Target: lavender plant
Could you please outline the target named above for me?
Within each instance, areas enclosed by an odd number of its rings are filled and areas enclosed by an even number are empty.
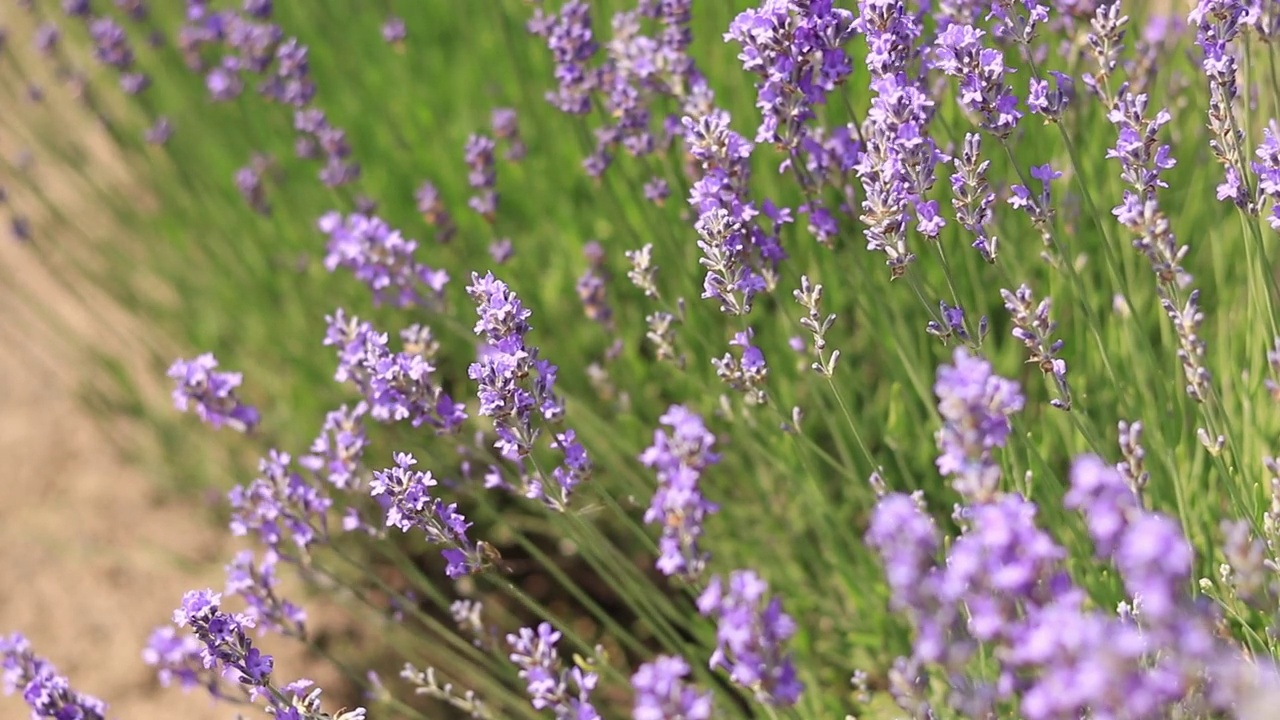
[[[14,222],[38,213],[60,231],[31,242],[31,254],[85,258],[81,272],[201,355],[171,364],[175,403],[260,453],[258,470],[227,462],[229,529],[251,545],[228,563],[225,592],[194,590],[145,646],[158,680],[281,717],[664,718],[1270,718],[1279,686],[1280,350],[1274,258],[1280,102],[1272,3],[1203,0],[1184,18],[1124,0],[863,1],[495,0],[461,13],[455,3],[388,2],[374,14],[342,2],[33,3],[0,67],[13,88],[76,96],[87,119],[107,126],[160,208],[144,209],[102,189],[103,203],[134,228],[159,228],[160,241],[102,248],[26,173],[5,208]],[[21,693],[36,717],[103,717],[102,703],[77,693],[19,638],[5,647],[6,690]],[[322,710],[319,689],[278,667],[263,647],[298,641],[342,668],[352,685],[324,689],[357,710]],[[321,593],[386,642],[333,650],[304,608]],[[42,137],[40,162],[70,163],[74,137]],[[180,292],[161,302],[133,290],[136,269]]]

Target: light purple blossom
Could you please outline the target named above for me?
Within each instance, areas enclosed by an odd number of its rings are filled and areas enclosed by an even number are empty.
[[[557,720],[599,720],[600,716],[590,701],[590,696],[599,681],[598,675],[576,666],[565,670],[556,647],[562,635],[549,624],[544,621],[535,628],[523,627],[515,634],[508,634],[506,640],[510,650],[509,659],[519,670],[518,675],[527,685],[526,691],[534,708],[540,710],[551,710]]]
[[[186,412],[193,407],[198,417],[215,429],[225,426],[241,432],[249,432],[257,426],[260,416],[255,408],[241,402],[235,393],[244,379],[241,373],[217,371],[218,363],[212,353],[205,353],[191,360],[178,359],[170,366],[167,375],[177,382],[172,396],[176,409]]]
[[[32,719],[46,718],[80,720],[105,720],[107,704],[95,697],[75,691],[67,678],[59,674],[55,666],[47,660],[35,654],[28,639],[16,633],[7,637],[0,636],[0,686],[6,696],[19,692],[30,709]]]
[[[640,459],[644,465],[656,471],[658,486],[643,520],[650,524],[661,524],[663,532],[659,545],[660,556],[655,566],[664,574],[695,578],[702,573],[709,555],[698,545],[705,517],[718,511],[718,505],[705,499],[697,485],[705,469],[719,461],[719,455],[712,450],[716,438],[705,426],[700,416],[681,405],[673,405],[658,420],[671,431],[656,429],[653,435],[653,444],[641,454]]]
[[[701,614],[717,621],[717,647],[711,656],[710,667],[727,669],[733,682],[753,692],[759,701],[769,705],[786,707],[796,704],[805,686],[798,678],[791,655],[784,646],[797,630],[794,620],[783,611],[780,597],[768,597],[768,584],[752,570],[737,570],[730,574],[727,584],[719,575],[713,577],[697,600],[698,609]]]
[[[442,555],[447,562],[446,574],[453,579],[475,571],[484,566],[484,560],[476,545],[467,536],[466,531],[471,525],[457,509],[456,503],[448,504],[431,493],[438,483],[430,471],[413,470],[416,459],[407,453],[395,453],[395,467],[374,472],[369,494],[376,498],[385,499],[386,525],[407,532],[416,528],[423,532],[430,543],[443,546]]]
[[[428,304],[439,300],[449,279],[448,272],[431,268],[417,260],[418,241],[406,238],[379,217],[352,213],[344,217],[337,212],[328,212],[319,221],[318,226],[329,238],[324,265],[331,273],[340,267],[350,271],[373,291],[375,303],[388,303],[397,308]]]
[[[1017,383],[995,375],[990,364],[962,347],[956,349],[952,364],[939,366],[934,387],[943,424],[935,436],[940,452],[936,462],[939,472],[952,478],[953,486],[967,500],[981,502],[991,498],[998,490],[1001,471],[992,451],[1004,446],[1011,431],[1010,416],[1023,408],[1024,399]]]
[[[686,681],[691,669],[683,658],[672,656],[658,656],[651,662],[642,664],[630,680],[636,696],[632,716],[633,720],[712,720],[714,708],[711,693],[700,690]]]

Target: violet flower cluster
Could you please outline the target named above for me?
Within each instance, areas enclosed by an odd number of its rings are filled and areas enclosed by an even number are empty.
[[[1001,472],[993,451],[1004,446],[1011,432],[1010,416],[1022,409],[1025,400],[1017,383],[994,374],[991,364],[962,347],[955,350],[952,364],[939,366],[934,388],[943,425],[935,435],[940,452],[936,462],[939,472],[952,478],[953,486],[965,500],[982,502],[991,498],[998,492]]]
[[[395,453],[395,467],[375,472],[369,493],[375,498],[385,498],[386,525],[407,532],[415,528],[421,530],[432,544],[445,546],[441,552],[447,563],[446,574],[453,579],[475,571],[483,567],[483,558],[477,547],[466,535],[470,524],[458,510],[456,503],[446,503],[431,491],[438,483],[431,473],[413,469],[416,459],[407,453]]]
[[[168,369],[168,377],[176,381],[172,396],[176,409],[185,412],[192,409],[202,421],[214,428],[229,427],[240,432],[249,432],[257,426],[260,416],[255,407],[243,403],[237,396],[236,391],[244,379],[240,372],[217,371],[218,362],[212,353],[205,353],[190,360],[178,359]]]
[[[756,105],[763,115],[755,139],[756,143],[774,143],[794,152],[805,138],[805,124],[815,117],[813,106],[825,104],[828,96],[852,73],[852,63],[843,46],[853,34],[854,16],[850,11],[834,7],[832,0],[766,2],[757,8],[745,10],[734,19],[724,36],[724,40],[738,43],[742,48],[739,57],[744,69],[758,77]]]
[[[635,700],[632,716],[633,720],[712,720],[714,708],[711,693],[700,690],[685,680],[691,671],[688,663],[681,658],[672,656],[657,656],[653,661],[641,665],[630,680],[635,694]]]
[[[655,429],[653,444],[641,454],[640,459],[644,465],[656,471],[658,487],[644,516],[644,522],[661,524],[663,531],[656,568],[665,575],[696,579],[704,570],[709,554],[699,546],[703,523],[707,515],[718,512],[718,505],[705,499],[698,486],[703,471],[720,461],[719,455],[712,450],[716,437],[707,430],[701,417],[684,406],[674,404],[658,420],[671,431]]]
[[[47,718],[58,720],[105,720],[107,705],[100,699],[74,690],[67,678],[61,675],[53,664],[33,652],[30,641],[22,635],[16,633],[7,637],[0,636],[0,683],[6,696],[19,692],[23,700],[29,707],[32,720]]]
[[[925,691],[929,672],[942,671],[950,690],[942,702],[965,717],[988,717],[1012,710],[1029,720],[1074,720],[1083,716],[1129,718],[1196,716],[1229,710],[1243,689],[1259,681],[1250,664],[1213,635],[1217,617],[1212,608],[1190,595],[1191,549],[1174,521],[1143,509],[1119,472],[1093,456],[1084,456],[1073,465],[1067,506],[1082,510],[1099,556],[1113,560],[1138,611],[1116,617],[1091,608],[1064,568],[1065,551],[1035,524],[1036,506],[1016,494],[996,497],[962,509],[965,530],[951,545],[944,563],[938,558],[942,537],[917,498],[887,494],[876,507],[866,541],[881,554],[890,584],[892,606],[909,617],[916,631],[912,654],[898,663],[894,693],[900,706],[928,714],[936,704]],[[974,674],[979,653],[996,664],[995,673]]]
[[[600,720],[600,715],[590,701],[590,697],[599,680],[599,675],[576,666],[566,669],[558,654],[557,645],[562,635],[549,624],[544,622],[535,628],[523,627],[516,633],[507,635],[506,641],[510,650],[509,659],[517,667],[519,676],[526,684],[526,691],[535,709],[551,711],[557,720]]]
[[[861,132],[865,142],[857,157],[855,171],[864,191],[861,214],[868,250],[883,253],[892,278],[901,277],[915,258],[907,243],[909,217],[914,213],[920,233],[935,241],[945,222],[938,211],[938,204],[925,196],[934,184],[937,164],[946,160],[928,134],[934,105],[918,77],[922,49],[918,44],[922,32],[917,18],[909,13],[901,0],[866,0],[858,5],[861,12],[854,25],[865,37],[868,45],[868,67],[871,72],[871,90],[875,93]]]
[[[173,612],[174,623],[180,628],[187,628],[201,644],[200,657],[205,668],[225,677],[231,678],[246,690],[251,702],[263,697],[271,714],[278,718],[294,720],[365,720],[365,709],[358,708],[332,715],[320,711],[319,691],[311,680],[301,679],[280,687],[273,683],[274,659],[254,646],[246,631],[255,627],[253,618],[244,614],[224,612],[221,607],[221,595],[210,590],[193,590],[184,595],[181,606]]]
[[[753,692],[759,701],[768,705],[787,707],[796,703],[804,689],[804,684],[798,679],[792,657],[785,645],[797,630],[795,622],[782,609],[780,597],[768,597],[768,584],[752,570],[738,570],[731,573],[727,582],[719,575],[713,576],[697,600],[697,607],[701,614],[717,621],[717,647],[711,657],[710,668],[725,668],[733,682]]]
[[[338,382],[350,382],[360,389],[368,405],[369,416],[380,423],[408,422],[415,427],[426,425],[444,434],[456,431],[467,417],[464,405],[456,402],[440,386],[433,361],[435,344],[422,342],[426,327],[411,326],[400,333],[405,350],[393,353],[388,346],[388,335],[375,330],[372,325],[340,310],[327,317],[328,327],[324,344],[337,348],[339,362],[334,377]]]
[[[415,259],[418,241],[406,238],[380,218],[356,213],[344,216],[335,211],[327,213],[319,219],[318,228],[328,236],[328,251],[324,260],[325,268],[331,273],[340,267],[347,269],[372,290],[375,303],[388,303],[399,309],[439,301],[450,277],[446,271],[433,269]]]
[[[534,426],[534,412],[538,413],[547,424],[559,424],[564,415],[564,403],[555,392],[557,366],[538,357],[538,348],[526,344],[526,336],[531,328],[527,321],[531,313],[505,283],[488,273],[484,277],[474,272],[467,292],[475,303],[479,319],[474,328],[475,334],[485,339],[478,360],[470,365],[467,375],[479,385],[480,415],[493,418],[497,439],[494,446],[505,460],[524,463],[531,455],[541,429]],[[546,479],[540,471],[522,477],[524,496],[540,500],[560,511],[567,509],[570,495],[591,473],[590,459],[572,429],[554,432],[551,447],[560,452],[564,460]]]

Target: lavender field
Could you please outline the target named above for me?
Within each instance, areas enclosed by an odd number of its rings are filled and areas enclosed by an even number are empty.
[[[153,580],[117,589],[131,636],[108,655],[88,639],[43,648],[23,625],[74,582],[37,563],[4,568],[6,591],[26,604],[0,605],[1,712],[73,720],[193,715],[197,696],[214,717],[559,719],[1280,719],[1280,0],[1201,0],[1191,6],[1105,0],[0,0],[0,207],[10,247],[0,257],[10,319],[19,316],[86,360],[75,410],[116,440],[92,452],[148,479],[119,483],[114,498],[123,524],[138,492],[165,498],[114,551]],[[118,714],[93,668],[134,664],[157,702]],[[145,574],[143,541],[182,554],[203,547],[215,571]],[[63,512],[69,544],[106,510],[72,482]],[[79,310],[74,323],[31,279],[38,267]],[[5,402],[10,427],[29,426],[41,402]]]

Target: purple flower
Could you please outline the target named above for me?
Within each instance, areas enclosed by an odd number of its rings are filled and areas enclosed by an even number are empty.
[[[192,360],[177,359],[169,368],[167,376],[177,381],[172,397],[176,408],[185,412],[193,406],[198,417],[204,422],[215,428],[226,426],[241,432],[250,432],[259,423],[259,412],[253,407],[242,403],[236,396],[236,390],[242,383],[242,374],[237,372],[219,372],[214,369],[219,365],[212,353],[205,353]]]
[[[482,135],[473,134],[468,139],[465,146],[465,161],[469,169],[468,183],[471,188],[476,191],[468,201],[468,206],[492,223],[496,214],[499,196],[496,190],[496,176],[494,152],[495,144],[492,138]]]
[[[999,50],[985,47],[982,42],[985,32],[971,25],[950,25],[938,36],[933,57],[934,66],[945,74],[960,79],[960,105],[979,116],[979,125],[1004,140],[1010,136],[1022,114],[1017,108],[1018,101],[1005,81],[1005,74],[1013,71],[1005,66],[1003,53]]]
[[[259,463],[259,476],[247,486],[237,485],[227,493],[231,511],[230,530],[234,536],[243,536],[253,532],[265,546],[283,556],[289,556],[284,540],[289,539],[299,552],[304,552],[314,543],[328,541],[326,514],[333,501],[317,487],[291,469],[292,458],[288,453],[272,450]]]
[[[661,524],[663,532],[659,545],[660,556],[655,567],[664,574],[696,578],[702,573],[709,555],[698,546],[705,517],[718,511],[718,505],[704,499],[698,487],[698,482],[706,468],[717,463],[720,457],[712,449],[716,438],[706,428],[700,416],[681,405],[673,405],[658,420],[672,431],[654,430],[653,444],[640,455],[641,463],[656,471],[658,486],[643,519],[648,524]]]
[[[480,415],[493,418],[497,439],[494,445],[507,460],[521,462],[530,455],[540,431],[532,422],[535,410],[548,423],[559,423],[564,417],[564,404],[554,390],[557,366],[538,358],[538,348],[526,345],[526,336],[530,329],[527,319],[532,314],[506,284],[489,273],[482,277],[474,272],[467,292],[475,303],[479,319],[473,331],[486,341],[477,361],[469,366],[468,376],[479,384]],[[557,489],[549,490],[541,478],[525,478],[524,495],[544,501],[552,508],[562,511],[567,508],[569,496],[575,486],[589,475],[591,466],[586,453],[571,430],[554,433],[551,446],[563,455],[565,462],[552,473]]]
[[[252,618],[261,633],[270,631],[304,640],[306,639],[306,612],[299,606],[278,596],[277,592],[278,580],[274,571],[280,557],[271,550],[264,553],[261,562],[255,562],[253,551],[242,551],[225,567],[227,580],[225,591],[226,595],[243,597],[247,606],[246,615]]]
[[[600,716],[590,703],[590,695],[598,682],[598,675],[576,666],[566,671],[555,648],[562,635],[544,621],[535,628],[522,627],[517,634],[508,634],[506,640],[510,649],[509,660],[519,669],[518,676],[528,684],[526,691],[534,708],[539,710],[550,709],[557,720],[599,720]]]
[[[246,631],[255,625],[250,616],[223,612],[220,607],[221,595],[210,590],[194,590],[185,593],[181,606],[173,612],[173,620],[179,628],[189,627],[194,635],[202,644],[201,657],[206,667],[228,675],[250,689],[255,696],[270,685],[270,674],[273,668],[273,657],[264,654],[254,646]]]
[[[517,162],[525,157],[527,150],[520,135],[518,114],[511,108],[497,108],[492,111],[491,118],[491,128],[495,137],[505,142],[507,146],[504,156],[507,161]]]
[[[1219,162],[1224,165],[1226,174],[1224,181],[1218,186],[1218,199],[1229,200],[1238,207],[1252,212],[1253,201],[1242,178],[1244,167],[1244,133],[1234,115],[1234,107],[1239,93],[1238,82],[1238,64],[1230,46],[1239,34],[1246,12],[1246,5],[1240,0],[1200,0],[1188,16],[1188,23],[1195,25],[1197,29],[1196,43],[1203,51],[1202,67],[1208,80],[1210,95],[1208,118],[1212,139],[1209,145]]]
[[[711,656],[710,668],[726,668],[733,682],[754,692],[758,700],[768,705],[789,706],[796,704],[805,686],[797,677],[791,654],[785,650],[785,644],[796,632],[795,622],[783,611],[779,597],[767,598],[768,584],[751,570],[738,570],[730,574],[727,587],[720,576],[714,576],[697,600],[698,612],[717,621],[717,647]]]
[[[805,136],[805,123],[814,117],[812,106],[825,103],[827,95],[835,90],[852,72],[852,63],[843,46],[854,32],[854,16],[850,11],[834,7],[829,0],[817,2],[796,2],[792,0],[769,0],[757,8],[745,10],[734,19],[724,36],[724,40],[737,42],[742,49],[738,57],[746,70],[756,75],[757,107],[762,111],[762,120],[754,140],[759,143],[774,143],[793,151]]]
[[[469,540],[466,533],[471,524],[457,510],[456,504],[445,504],[443,500],[432,495],[432,489],[439,484],[431,473],[411,469],[417,463],[411,454],[395,453],[395,467],[374,472],[369,492],[374,498],[385,499],[386,525],[408,533],[413,528],[421,529],[430,543],[445,546],[442,554],[448,563],[445,574],[454,578],[473,572],[484,566],[484,560],[476,545]]]
[[[1059,122],[1065,109],[1070,103],[1074,95],[1074,83],[1070,76],[1056,71],[1049,71],[1054,81],[1054,89],[1050,91],[1050,84],[1048,80],[1038,80],[1032,79],[1029,83],[1028,107],[1032,113],[1043,115],[1048,122]]]
[[[988,263],[994,263],[998,252],[998,240],[989,230],[993,216],[992,209],[996,195],[991,190],[986,176],[990,161],[981,159],[981,136],[976,133],[966,133],[961,154],[953,158],[955,172],[951,175],[952,201],[957,221],[975,237],[972,245]]]
[[[406,38],[407,30],[404,20],[398,17],[389,17],[383,24],[381,28],[382,39],[389,44],[395,44],[403,42]]]
[[[243,9],[246,15],[257,18],[264,19],[270,18],[273,11],[273,0],[244,0],[243,5]]]
[[[60,36],[60,32],[58,26],[51,22],[46,22],[38,26],[33,37],[33,42],[34,46],[39,53],[47,56],[53,53],[57,46]]]
[[[935,436],[941,452],[936,463],[940,473],[952,477],[953,486],[966,500],[979,502],[989,499],[998,491],[1001,470],[993,455],[992,450],[1004,446],[1011,430],[1009,416],[1023,408],[1024,399],[1017,383],[995,375],[990,364],[983,359],[971,355],[964,347],[956,349],[952,365],[943,365],[938,368],[934,391],[938,398],[938,409],[944,423]]]
[[[360,474],[360,461],[369,443],[364,426],[364,418],[368,413],[368,404],[362,401],[352,409],[344,405],[337,410],[327,413],[320,433],[310,446],[309,453],[299,458],[299,465],[335,487],[344,490],[358,490],[364,481]]]
[[[643,664],[631,678],[631,684],[636,696],[632,716],[633,720],[711,720],[714,710],[712,693],[699,690],[684,679],[690,674],[690,667],[683,658],[672,656],[658,656],[652,662]]]
[[[417,209],[427,223],[437,229],[437,240],[442,243],[448,243],[456,232],[456,227],[451,216],[445,207],[438,190],[433,183],[426,181],[415,190],[414,197]]]
[[[104,17],[98,17],[91,21],[89,25],[90,38],[94,45],[93,53],[96,59],[103,64],[119,70],[127,70],[133,66],[134,57],[124,29],[112,19]]]
[[[1280,129],[1273,118],[1263,131],[1264,139],[1254,153],[1258,160],[1252,163],[1252,168],[1258,179],[1258,190],[1260,195],[1269,198],[1272,203],[1271,211],[1268,221],[1273,230],[1280,231]]]
[[[937,163],[947,160],[927,132],[935,106],[922,84],[907,71],[921,53],[917,43],[921,34],[918,19],[899,0],[866,0],[860,3],[861,14],[854,26],[866,37],[871,75],[870,88],[875,94],[861,132],[865,142],[856,153],[853,168],[863,188],[862,213],[868,250],[884,253],[892,278],[900,277],[915,259],[907,244],[909,212],[914,211],[918,230],[927,238],[936,239],[945,223],[937,211],[937,203],[926,198],[935,181]]]
[[[173,127],[168,118],[163,116],[157,118],[153,124],[145,131],[144,139],[148,144],[157,145],[166,145],[173,132]]]
[[[183,691],[187,691],[201,686],[214,698],[228,697],[219,674],[205,667],[202,657],[203,644],[195,637],[189,634],[180,634],[177,628],[171,624],[155,628],[150,635],[142,653],[143,663],[155,669],[157,679],[162,687],[169,687],[176,682]]]
[[[259,162],[254,162],[237,170],[234,176],[235,185],[243,197],[256,212],[269,215],[270,207],[266,199],[265,189],[262,180],[263,164]]]
[[[455,402],[438,384],[433,363],[435,349],[434,342],[427,339],[428,330],[414,325],[401,333],[405,351],[393,352],[388,348],[388,334],[379,332],[370,324],[339,311],[325,318],[329,324],[324,344],[338,348],[339,364],[334,377],[339,382],[352,382],[362,391],[369,408],[369,416],[380,423],[407,421],[413,426],[429,425],[441,433],[454,432],[467,417],[464,406]]]
[[[59,720],[104,720],[108,706],[98,698],[72,690],[67,678],[59,674],[55,666],[47,660],[34,654],[29,641],[22,635],[16,633],[7,637],[0,636],[0,680],[5,696],[19,691],[31,710],[31,719],[48,718]]]
[[[529,31],[544,37],[555,64],[554,75],[558,82],[558,89],[546,92],[547,101],[563,112],[576,115],[586,115],[591,108],[590,96],[596,85],[596,74],[587,66],[599,49],[591,24],[590,4],[582,0],[569,0],[560,7],[559,12],[551,16],[537,15],[530,22]]]
[[[325,214],[318,222],[318,228],[329,237],[324,266],[331,272],[341,267],[349,270],[372,289],[376,305],[386,302],[398,308],[427,304],[440,298],[449,279],[447,272],[430,268],[416,259],[417,241],[405,237],[378,217],[352,213],[345,217],[334,211]]]
[[[1050,320],[1051,300],[1047,297],[1037,302],[1028,286],[1024,284],[1012,292],[1006,289],[1000,291],[1006,309],[1010,312],[1014,327],[1011,334],[1023,343],[1028,351],[1028,362],[1036,364],[1044,374],[1052,376],[1059,396],[1051,401],[1052,406],[1066,410],[1071,410],[1071,393],[1066,379],[1067,365],[1058,355],[1066,341],[1050,339],[1057,328],[1057,323]]]
[[[753,344],[754,329],[748,328],[735,334],[729,344],[737,349],[738,357],[730,352],[719,358],[712,358],[712,365],[716,368],[717,376],[733,389],[743,394],[748,403],[757,405],[765,403],[768,397],[765,387],[768,375],[768,368],[766,360],[761,349]]]

